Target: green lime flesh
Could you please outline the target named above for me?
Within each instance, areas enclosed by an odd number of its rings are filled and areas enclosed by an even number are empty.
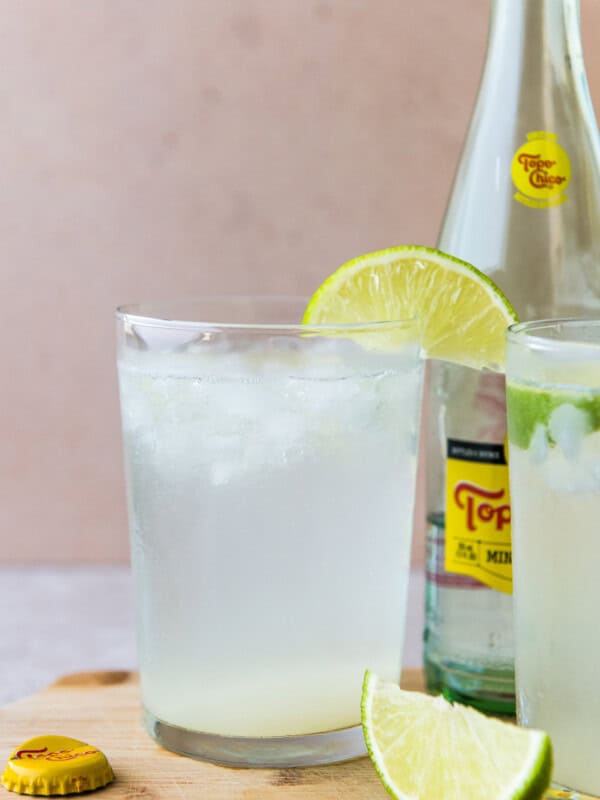
[[[552,438],[548,431],[548,423],[553,412],[562,405],[570,405],[584,412],[587,417],[589,431],[600,430],[600,394],[589,392],[577,392],[559,389],[540,389],[520,384],[508,383],[507,391],[508,438],[511,443],[522,449],[528,448],[536,428],[540,425],[546,428],[548,439],[552,444]]]

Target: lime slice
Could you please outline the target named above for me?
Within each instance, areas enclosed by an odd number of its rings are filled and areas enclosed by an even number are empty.
[[[547,734],[536,730],[521,728],[484,715],[469,707],[450,703],[442,697],[431,697],[421,693],[404,691],[394,684],[383,681],[367,670],[364,681],[361,706],[363,731],[369,754],[386,789],[396,800],[538,800],[550,781],[552,762],[551,742]]]
[[[373,322],[419,318],[422,327],[421,333],[424,355],[476,368],[501,369],[504,363],[505,329],[517,319],[514,309],[498,287],[486,276],[473,266],[434,249],[421,246],[401,246],[364,255],[344,264],[319,287],[308,304],[303,321],[308,324]]]
[[[550,389],[533,387],[525,384],[509,383],[507,387],[508,434],[510,443],[527,450],[537,426],[544,426],[547,440],[553,445],[554,440],[549,429],[549,424],[554,411],[563,405],[569,405],[578,410],[581,414],[585,432],[600,430],[600,395],[591,391],[572,392],[567,389],[555,388]]]

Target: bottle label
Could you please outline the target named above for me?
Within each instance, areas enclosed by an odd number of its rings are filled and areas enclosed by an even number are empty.
[[[467,575],[445,571],[445,529],[432,525],[428,530],[426,540],[426,578],[428,583],[447,589],[469,589],[478,590],[487,588],[480,581]]]
[[[513,198],[523,204],[533,208],[546,208],[562,204],[567,200],[566,189],[571,179],[571,164],[568,154],[558,143],[556,134],[544,131],[535,131],[527,134],[527,142],[520,147],[514,155],[511,167],[512,180],[517,190]]]
[[[446,525],[445,571],[471,576],[492,588],[507,593],[512,593],[512,557],[510,520],[511,516],[508,471],[504,445],[488,444],[452,439],[447,442]]]

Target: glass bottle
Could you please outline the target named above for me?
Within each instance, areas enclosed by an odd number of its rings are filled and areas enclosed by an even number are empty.
[[[491,276],[510,299],[522,319],[550,316],[576,316],[600,310],[600,142],[583,63],[578,0],[492,0],[487,53],[480,89],[439,237],[439,248],[472,263]],[[431,361],[428,378],[426,619],[424,637],[424,654],[427,688],[494,714],[514,712],[510,528],[507,466],[504,462],[505,413],[503,377]]]

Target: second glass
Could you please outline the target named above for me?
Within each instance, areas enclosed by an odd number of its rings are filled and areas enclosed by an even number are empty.
[[[415,321],[319,327],[300,325],[304,302],[238,298],[152,307],[127,307],[118,312],[120,390],[137,610],[140,671],[146,727],[159,742],[175,751],[228,764],[286,766],[344,760],[366,753],[359,725],[361,685],[365,667],[394,682],[400,677],[409,567],[422,365],[417,325]]]
[[[597,681],[600,668],[599,588],[600,538],[597,525],[600,518],[600,320],[553,320],[516,324],[509,329],[507,344],[507,403],[513,540],[517,706],[519,723],[549,732],[554,748],[554,779],[559,785],[600,797],[600,763],[596,755],[600,738],[600,694]]]

